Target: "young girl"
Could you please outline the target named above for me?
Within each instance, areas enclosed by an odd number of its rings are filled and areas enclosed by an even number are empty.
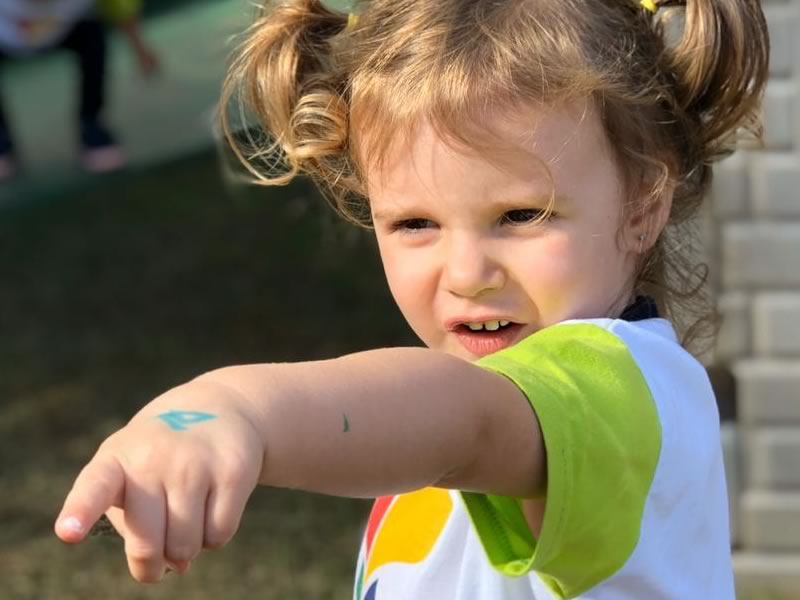
[[[61,540],[77,543],[104,512],[124,538],[130,571],[138,581],[157,581],[169,567],[183,572],[202,549],[222,546],[235,533],[247,498],[257,483],[354,497],[377,497],[358,560],[355,599],[730,599],[734,597],[717,408],[704,368],[682,347],[669,317],[696,284],[681,257],[680,225],[696,209],[709,185],[712,161],[732,150],[737,133],[759,131],[755,116],[767,74],[768,41],[758,0],[658,4],[649,0],[374,0],[361,4],[358,18],[334,13],[315,0],[282,0],[256,21],[233,67],[224,100],[236,89],[275,142],[268,148],[237,148],[264,184],[284,184],[301,172],[313,175],[345,217],[374,226],[389,286],[406,319],[428,348],[387,348],[319,362],[236,366],[210,372],[151,401],[128,425],[107,439],[78,478],[55,525]],[[262,169],[256,159],[276,155],[285,167]]]

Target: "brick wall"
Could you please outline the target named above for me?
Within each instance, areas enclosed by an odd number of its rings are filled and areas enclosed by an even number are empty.
[[[738,598],[743,599],[800,598],[800,93],[800,0],[762,0],[772,36],[771,79],[765,99],[766,148],[756,151],[742,151],[719,165],[712,194],[711,251],[719,307],[724,319],[713,362],[730,368],[736,379],[736,426],[725,426],[726,458],[730,482]]]

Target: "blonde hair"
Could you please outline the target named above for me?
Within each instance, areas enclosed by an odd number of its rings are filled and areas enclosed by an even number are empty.
[[[711,164],[733,151],[741,137],[761,138],[759,108],[768,72],[769,52],[768,33],[759,0],[687,0],[683,2],[658,1],[655,15],[634,0],[373,0],[359,3],[357,22],[315,0],[280,0],[263,6],[232,64],[222,92],[222,127],[234,151],[261,185],[284,185],[302,172],[312,177],[338,212],[355,223],[370,224],[364,174],[368,165],[380,167],[392,148],[424,117],[445,137],[470,149],[484,144],[478,125],[486,109],[512,109],[531,104],[554,106],[573,99],[590,98],[595,102],[628,191],[627,210],[645,210],[644,202],[657,201],[668,188],[674,193],[669,223],[637,273],[636,292],[655,296],[662,311],[673,318],[705,314],[701,290],[705,277],[685,251],[685,225],[697,210],[711,183]],[[237,105],[246,122],[254,119],[268,138],[256,137],[250,127],[236,132],[228,109]],[[695,335],[702,318],[693,318],[680,327],[686,341]]]

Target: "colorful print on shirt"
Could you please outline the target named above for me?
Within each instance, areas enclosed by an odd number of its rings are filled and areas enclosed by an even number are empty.
[[[453,510],[453,502],[449,493],[445,489],[427,488],[413,493],[377,498],[369,518],[364,540],[364,554],[358,569],[356,598],[366,600],[376,600],[381,576],[372,578],[381,567],[394,563],[413,564],[423,562],[432,551]]]

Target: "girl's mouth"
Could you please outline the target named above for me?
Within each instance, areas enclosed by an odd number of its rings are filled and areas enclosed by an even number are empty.
[[[487,321],[485,322],[473,322],[459,324],[451,330],[465,349],[479,358],[496,352],[512,345],[516,341],[523,325],[508,321]]]

